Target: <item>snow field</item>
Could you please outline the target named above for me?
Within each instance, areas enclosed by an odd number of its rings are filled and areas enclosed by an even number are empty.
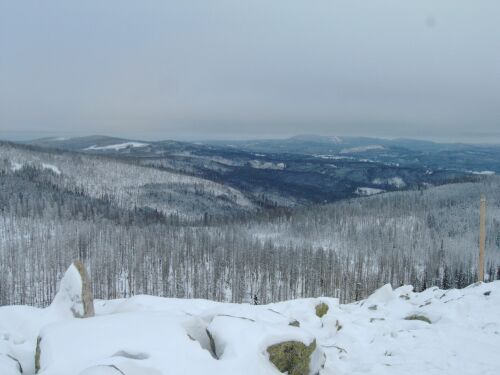
[[[204,300],[171,299],[148,296],[136,296],[128,299],[95,301],[96,317],[78,319],[62,312],[68,303],[58,299],[48,308],[40,309],[24,306],[5,306],[0,308],[0,374],[17,375],[21,365],[25,374],[34,374],[34,361],[37,337],[40,337],[40,375],[109,375],[122,373],[127,375],[196,374],[280,374],[269,360],[267,347],[287,341],[297,341],[308,345],[316,343],[310,366],[311,374],[487,374],[496,374],[500,366],[500,281],[489,283],[478,283],[461,290],[444,290],[432,288],[417,294],[410,285],[394,289],[386,284],[365,300],[340,306],[337,299],[327,298],[302,299],[262,305],[220,303]],[[328,304],[328,312],[320,319],[314,308],[321,303]],[[64,284],[70,283],[72,274],[70,269]],[[289,325],[298,320],[300,327]]]

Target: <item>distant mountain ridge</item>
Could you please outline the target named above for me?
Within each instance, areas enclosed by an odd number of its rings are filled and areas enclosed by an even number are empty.
[[[101,147],[130,142],[147,143],[153,145],[188,145],[192,146],[209,145],[233,148],[237,146],[243,149],[266,149],[278,146],[274,151],[279,152],[292,152],[297,153],[304,152],[309,153],[308,149],[318,148],[316,151],[327,149],[332,151],[340,148],[378,145],[387,147],[402,148],[418,151],[455,150],[472,149],[500,149],[500,145],[484,145],[460,143],[442,143],[425,140],[406,138],[389,138],[342,136],[328,136],[309,134],[303,134],[281,139],[222,140],[210,140],[193,142],[170,140],[147,141],[142,139],[114,137],[101,135],[94,135],[70,138],[58,137],[48,137],[26,141],[21,143],[57,148],[76,150],[81,150],[93,146]],[[293,149],[298,145],[299,149]]]
[[[152,141],[95,135],[75,138],[45,138],[27,142],[30,146],[40,147],[45,150],[61,150],[82,154],[92,154],[171,172],[200,178],[225,185],[241,192],[256,205],[262,207],[286,207],[328,202],[365,195],[405,189],[413,189],[459,181],[477,179],[479,175],[500,173],[500,146],[485,146],[458,144],[443,144],[426,141],[407,139],[389,139],[362,137],[299,135],[285,139],[189,142],[168,140]]]

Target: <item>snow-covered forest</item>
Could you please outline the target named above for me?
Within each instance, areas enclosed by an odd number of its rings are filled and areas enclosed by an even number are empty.
[[[488,198],[486,276],[488,280],[500,279],[500,178],[493,176],[481,176],[474,182],[452,184],[412,191],[401,191],[329,204],[291,209],[258,210],[253,201],[242,192],[205,179],[138,165],[118,159],[64,152],[51,152],[4,144],[0,148],[0,304],[24,304],[45,306],[53,299],[61,274],[74,259],[81,259],[90,270],[96,298],[127,297],[142,293],[171,297],[191,297],[233,302],[250,301],[264,303],[302,297],[332,296],[340,298],[342,303],[362,299],[387,282],[393,285],[412,284],[418,291],[434,285],[444,288],[463,287],[475,281],[478,246],[478,197],[483,192]]]

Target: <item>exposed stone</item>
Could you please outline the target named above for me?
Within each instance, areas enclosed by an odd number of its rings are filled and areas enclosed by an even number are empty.
[[[210,344],[210,351],[212,355],[215,359],[219,359],[219,355],[218,355],[215,342],[213,337],[211,333],[207,328],[206,331]]]
[[[81,298],[83,305],[84,312],[82,317],[85,318],[89,317],[93,317],[95,314],[93,300],[92,287],[90,277],[85,267],[81,261],[78,260],[72,263],[77,269],[80,275],[82,282],[82,298]]]
[[[343,327],[340,323],[339,320],[336,320],[336,326],[337,332],[341,330]]]
[[[320,318],[321,318],[325,315],[326,315],[329,309],[329,307],[326,303],[322,302],[315,307],[316,313],[316,315]]]
[[[415,314],[405,317],[405,320],[419,320],[425,322],[429,324],[432,324],[431,320],[425,316],[424,315]]]
[[[300,322],[298,320],[294,320],[292,321],[287,325],[295,327],[300,327]]]
[[[35,373],[38,373],[41,367],[40,363],[41,349],[41,345],[40,347],[41,341],[41,337],[39,336],[38,335],[37,339],[35,357]]]
[[[288,341],[273,345],[267,348],[267,352],[269,353],[269,360],[277,367],[280,372],[290,375],[308,375],[310,372],[311,354],[316,350],[316,341],[314,341],[308,346],[301,342],[295,341]]]
[[[101,374],[120,375],[126,375],[125,372],[115,365],[111,364],[113,365],[101,365],[93,366],[84,370],[84,371],[79,374],[80,375],[92,375],[96,374],[103,375]]]
[[[193,317],[183,323],[183,326],[189,338],[193,341],[198,342],[202,349],[207,350],[213,357],[217,359],[214,349],[215,345],[212,341],[207,330],[208,325],[206,321],[198,317]]]
[[[60,283],[59,290],[55,297],[51,307],[58,310],[64,314],[70,314],[77,318],[87,318],[95,315],[94,308],[91,281],[83,263],[79,261],[73,262],[65,273]]]
[[[111,357],[123,357],[128,359],[139,360],[145,360],[149,358],[149,355],[146,353],[140,353],[142,352],[135,353],[129,352],[122,350],[117,352]]]

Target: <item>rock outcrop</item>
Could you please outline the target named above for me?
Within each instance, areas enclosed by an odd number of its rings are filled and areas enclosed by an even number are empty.
[[[310,372],[311,356],[316,348],[316,341],[314,341],[308,346],[301,342],[295,341],[288,341],[273,345],[267,348],[267,352],[269,353],[269,359],[282,373],[286,373],[290,375],[308,375]]]
[[[419,320],[425,322],[429,324],[432,324],[432,321],[427,317],[423,315],[419,314],[413,314],[406,317],[405,316],[405,320]]]
[[[41,367],[40,361],[41,357],[41,338],[39,335],[37,338],[35,356],[35,373],[38,373]]]
[[[63,311],[69,310],[75,318],[87,318],[95,315],[94,309],[92,289],[90,278],[82,262],[80,261],[75,261],[70,266],[61,280],[59,290],[54,299],[51,306]]]
[[[316,315],[320,318],[321,318],[325,315],[326,315],[329,309],[329,307],[326,303],[322,302],[315,307],[316,313]]]

